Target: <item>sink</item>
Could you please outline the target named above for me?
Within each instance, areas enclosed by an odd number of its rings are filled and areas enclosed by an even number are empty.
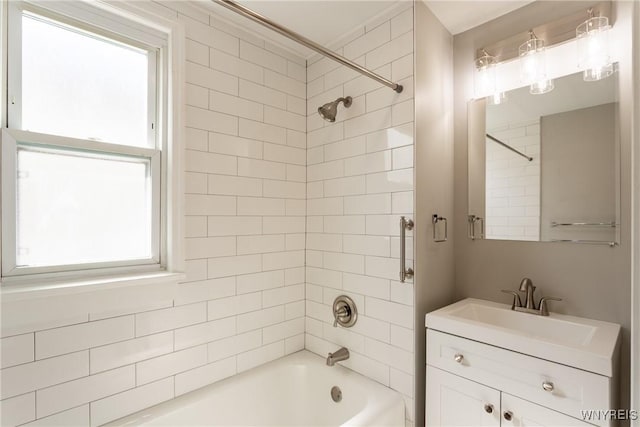
[[[497,346],[607,376],[612,376],[619,349],[620,326],[616,324],[571,316],[552,313],[548,316],[540,316],[511,310],[511,306],[482,300],[469,298],[427,314],[425,318],[426,327],[432,329]]]

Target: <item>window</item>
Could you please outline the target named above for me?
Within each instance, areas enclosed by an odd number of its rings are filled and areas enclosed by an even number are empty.
[[[166,34],[146,28],[80,2],[56,3],[57,10],[43,9],[24,2],[10,2],[8,17],[8,90],[7,95],[8,127],[2,131],[2,277],[39,274],[58,275],[156,270],[163,268],[166,236],[162,226],[166,221],[166,172],[165,137],[159,124],[165,116],[164,88]]]

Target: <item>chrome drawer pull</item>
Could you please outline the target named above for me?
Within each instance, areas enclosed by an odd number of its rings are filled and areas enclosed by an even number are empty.
[[[460,363],[462,363],[464,356],[461,354],[455,354],[454,357],[455,362]]]
[[[494,408],[492,404],[485,404],[484,407],[485,412],[491,414],[493,412]]]
[[[554,385],[553,383],[549,381],[546,381],[542,383],[542,387],[545,391],[550,392],[552,392],[554,389]]]
[[[504,419],[508,421],[511,421],[513,417],[513,413],[510,411],[505,411],[503,414]]]

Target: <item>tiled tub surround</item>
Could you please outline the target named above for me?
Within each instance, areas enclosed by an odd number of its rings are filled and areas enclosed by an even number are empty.
[[[414,114],[413,91],[413,11],[410,3],[402,3],[399,9],[358,29],[346,40],[331,48],[405,87],[401,95],[326,58],[309,60],[307,95],[307,157],[306,326],[306,348],[321,355],[345,345],[352,356],[342,364],[400,392],[405,398],[409,425],[413,418],[413,283],[399,283],[399,219],[400,215],[413,216],[413,126]],[[334,328],[331,306],[335,297],[344,293],[353,298],[358,308],[358,320],[352,329]],[[347,110],[340,105],[335,123],[324,122],[317,113],[318,107],[341,96],[353,96],[353,105]],[[407,239],[408,258],[413,258],[412,239]]]
[[[186,24],[186,101],[185,200],[187,278],[174,300],[113,312],[93,312],[67,318],[43,318],[29,328],[18,328],[2,323],[1,426],[28,425],[99,425],[304,348],[305,249],[306,112],[305,61],[223,23],[183,2],[137,3]]]

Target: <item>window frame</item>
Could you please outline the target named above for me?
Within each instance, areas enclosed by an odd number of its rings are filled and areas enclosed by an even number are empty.
[[[174,256],[181,253],[181,248],[175,248],[177,228],[169,230],[168,217],[173,217],[178,209],[173,205],[169,211],[168,200],[175,200],[175,164],[170,164],[169,155],[177,153],[175,149],[168,150],[169,132],[172,128],[168,110],[169,39],[167,33],[145,26],[104,9],[82,2],[72,3],[57,2],[45,7],[33,2],[15,1],[9,2],[6,12],[6,56],[7,90],[3,106],[6,110],[6,119],[1,138],[2,203],[1,228],[0,279],[3,283],[15,281],[25,282],[70,279],[84,279],[91,277],[164,271],[181,264]],[[23,146],[46,146],[54,150],[89,152],[98,157],[108,157],[119,156],[148,159],[150,166],[152,213],[152,256],[148,259],[72,264],[41,267],[21,267],[16,264],[16,239],[17,235],[16,206],[17,177],[16,172],[18,147]],[[21,54],[22,42],[19,36],[23,11],[31,12],[93,34],[127,44],[147,51],[149,60],[148,116],[147,131],[153,148],[138,147],[24,131],[20,129],[20,98]]]

